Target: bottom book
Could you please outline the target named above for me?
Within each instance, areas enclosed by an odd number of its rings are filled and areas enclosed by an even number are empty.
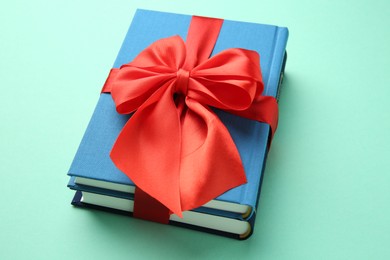
[[[246,239],[251,235],[253,230],[252,228],[255,217],[255,211],[248,219],[240,219],[242,216],[228,212],[203,207],[196,209],[198,211],[187,211],[183,212],[183,219],[173,214],[171,214],[169,222],[170,225],[179,226],[206,232],[238,239]],[[82,191],[78,190],[75,195],[72,201],[72,205],[79,207],[96,209],[128,216],[132,216],[134,202],[133,200]]]

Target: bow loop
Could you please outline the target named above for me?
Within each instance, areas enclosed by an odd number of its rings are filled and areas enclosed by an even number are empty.
[[[221,52],[200,64],[193,69],[191,75],[192,78],[190,88],[192,90],[191,95],[193,98],[204,104],[223,109],[242,111],[248,109],[251,105],[257,94],[261,93],[263,90],[262,76],[261,78],[259,56],[256,52],[237,48],[233,48]]]
[[[131,113],[138,109],[146,100],[164,84],[175,77],[174,72],[167,67],[160,66],[158,67],[140,68],[127,65],[129,66],[124,66],[117,72],[115,80],[111,88],[111,93],[116,106],[117,112],[121,114],[126,114]]]
[[[122,66],[117,74],[111,90],[112,96],[115,102],[118,113],[127,114],[135,111],[142,104],[165,83],[176,77],[176,73],[184,64],[186,51],[184,41],[178,36],[174,36],[167,38],[161,39],[153,43],[139,54],[133,61]]]

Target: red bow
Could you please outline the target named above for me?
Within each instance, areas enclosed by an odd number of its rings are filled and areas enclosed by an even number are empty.
[[[135,112],[121,131],[111,151],[111,157],[116,166],[122,171],[141,189],[167,207],[171,211],[181,217],[183,211],[199,207],[230,189],[245,183],[246,179],[239,153],[228,131],[210,107],[222,109],[234,114],[270,124],[273,134],[277,124],[277,104],[275,98],[261,95],[263,91],[263,84],[260,69],[259,55],[254,51],[234,48],[223,51],[209,59],[223,21],[216,19],[193,17],[188,34],[186,43],[178,36],[158,40],[143,51],[131,62],[118,69],[113,69],[102,92],[111,91],[118,113],[125,114]]]

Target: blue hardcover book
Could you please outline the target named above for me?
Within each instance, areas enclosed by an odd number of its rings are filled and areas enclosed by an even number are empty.
[[[215,108],[216,113],[227,128],[240,154],[247,179],[247,183],[228,191],[201,207],[184,213],[182,219],[173,214],[170,218],[170,224],[204,231],[241,239],[249,237],[252,233],[256,216],[257,206],[267,154],[267,144],[270,133],[270,127],[266,124],[236,116]],[[70,180],[68,186],[77,192],[71,204],[79,207],[94,208],[132,216],[135,184],[114,165],[109,156],[112,147],[118,135],[130,116],[118,114],[110,94],[102,93],[69,171]],[[286,59],[285,49],[287,44],[288,32],[287,28],[267,25],[224,20],[220,33],[212,54],[216,54],[228,48],[242,48],[257,51],[260,55],[260,62],[264,85],[264,95],[278,97]],[[175,35],[179,35],[185,40],[192,16],[143,10],[137,10],[113,67],[117,68],[131,61],[144,49],[157,40]]]

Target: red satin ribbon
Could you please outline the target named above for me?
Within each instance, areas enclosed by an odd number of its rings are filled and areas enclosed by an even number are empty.
[[[121,131],[111,151],[111,157],[116,166],[128,176],[141,191],[141,195],[135,195],[136,209],[149,206],[140,204],[145,201],[145,194],[155,199],[164,206],[169,218],[169,211],[181,216],[183,211],[199,207],[230,189],[246,183],[246,179],[239,153],[228,131],[210,107],[215,107],[243,117],[269,123],[274,134],[277,126],[277,103],[274,97],[262,96],[263,85],[260,67],[259,55],[254,51],[236,48],[225,50],[209,59],[224,20],[193,16],[185,43],[178,35],[156,41],[144,50],[131,62],[118,69],[112,69],[102,92],[111,92],[118,113],[125,114],[135,112]],[[144,217],[151,212],[137,214],[138,210],[134,213]],[[168,222],[167,218],[158,222]],[[157,216],[153,221],[157,220],[162,218]]]

